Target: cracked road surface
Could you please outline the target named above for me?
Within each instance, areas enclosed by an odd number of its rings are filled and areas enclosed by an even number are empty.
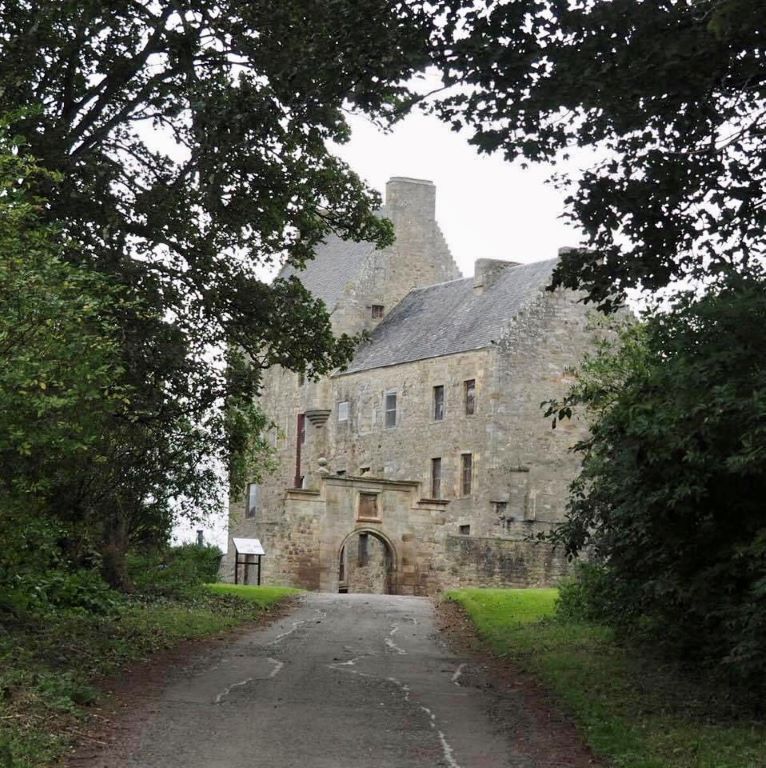
[[[401,596],[306,594],[291,614],[265,629],[257,629],[173,675],[126,761],[131,768],[336,768],[408,767],[491,768],[534,765],[514,750],[500,725],[490,715],[491,695],[472,683],[472,661],[454,656],[440,640],[434,622],[432,603],[427,599]]]

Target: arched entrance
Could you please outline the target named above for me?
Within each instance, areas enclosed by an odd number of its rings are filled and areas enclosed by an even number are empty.
[[[358,528],[349,533],[341,544],[338,555],[338,575],[339,593],[362,593],[397,594],[397,560],[395,548],[390,540],[378,530],[367,528]]]

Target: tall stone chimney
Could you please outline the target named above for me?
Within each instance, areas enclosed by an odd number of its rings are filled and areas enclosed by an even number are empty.
[[[386,215],[393,221],[401,220],[406,221],[417,221],[430,223],[435,222],[435,203],[436,189],[434,183],[430,181],[404,177],[393,177],[386,183]]]

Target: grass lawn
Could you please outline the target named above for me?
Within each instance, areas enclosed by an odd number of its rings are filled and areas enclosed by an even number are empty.
[[[214,635],[256,619],[277,602],[298,591],[290,588],[208,585],[184,599],[127,600],[111,615],[93,615],[80,610],[50,612],[37,618],[0,622],[0,768],[40,768],[51,764],[77,737],[89,705],[95,703],[99,693],[92,683],[97,678],[115,674],[130,664],[172,647],[182,641]]]
[[[554,617],[556,589],[469,589],[449,592],[446,597],[462,605],[491,649],[541,680],[575,718],[590,746],[611,765],[621,768],[766,768],[766,724],[743,712],[726,693],[645,653],[641,654],[618,645],[609,629],[598,625],[561,620]]]

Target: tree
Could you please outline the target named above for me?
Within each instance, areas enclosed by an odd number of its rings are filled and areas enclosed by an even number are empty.
[[[586,233],[584,247],[571,253],[555,270],[553,284],[583,289],[601,309],[614,310],[631,287],[654,291],[689,277],[711,281],[731,272],[762,273],[766,219],[766,65],[761,1],[757,0],[522,0],[518,2],[467,4],[458,0],[443,0],[439,5],[446,21],[433,47],[447,86],[462,85],[433,107],[455,130],[468,129],[478,150],[536,162],[556,159],[573,147],[596,147],[604,159],[583,173],[568,195],[566,217]]]
[[[260,369],[276,363],[317,377],[347,362],[355,340],[333,337],[326,308],[293,279],[264,283],[257,269],[283,259],[300,266],[329,232],[384,245],[392,240],[390,224],[373,215],[380,198],[328,150],[328,142],[348,140],[344,110],[355,107],[380,120],[393,118],[408,93],[402,82],[426,59],[425,17],[407,3],[382,1],[314,3],[303,0],[115,0],[0,1],[0,113],[14,114],[10,127],[40,165],[57,177],[37,177],[36,193],[47,201],[40,217],[61,227],[69,263],[101,274],[124,298],[107,315],[118,326],[123,383],[131,390],[130,408],[115,413],[110,425],[110,449],[100,473],[91,473],[85,493],[81,482],[59,489],[70,512],[104,519],[104,543],[119,550],[137,527],[166,528],[172,499],[184,499],[192,510],[215,497],[210,457],[248,441],[226,429],[258,429],[263,423],[248,403],[258,388]],[[225,349],[241,350],[243,363],[233,375],[224,362]],[[241,408],[241,418],[224,417],[222,404]]]
[[[20,152],[0,126],[0,404],[0,543],[0,604],[23,604],[19,581],[28,571],[37,574],[61,558],[62,553],[55,541],[67,538],[67,527],[57,526],[50,511],[62,507],[61,487],[70,486],[73,475],[83,487],[104,463],[108,444],[104,437],[115,412],[124,411],[131,392],[123,383],[118,326],[108,315],[124,299],[105,277],[61,258],[66,249],[59,229],[42,221],[43,202],[30,191],[42,178],[55,181]],[[80,552],[88,550],[87,540],[79,545]]]
[[[586,406],[590,415],[590,436],[576,447],[583,457],[583,471],[573,485],[566,522],[553,536],[573,555],[584,551],[606,567],[610,598],[605,606],[608,618],[652,633],[685,659],[724,664],[754,685],[763,680],[766,663],[766,524],[763,502],[766,482],[766,282],[748,277],[730,277],[726,284],[701,298],[686,293],[673,313],[658,314],[624,332],[620,345],[607,347],[584,364],[578,381],[564,402],[552,404],[548,415],[567,417],[576,406]]]

